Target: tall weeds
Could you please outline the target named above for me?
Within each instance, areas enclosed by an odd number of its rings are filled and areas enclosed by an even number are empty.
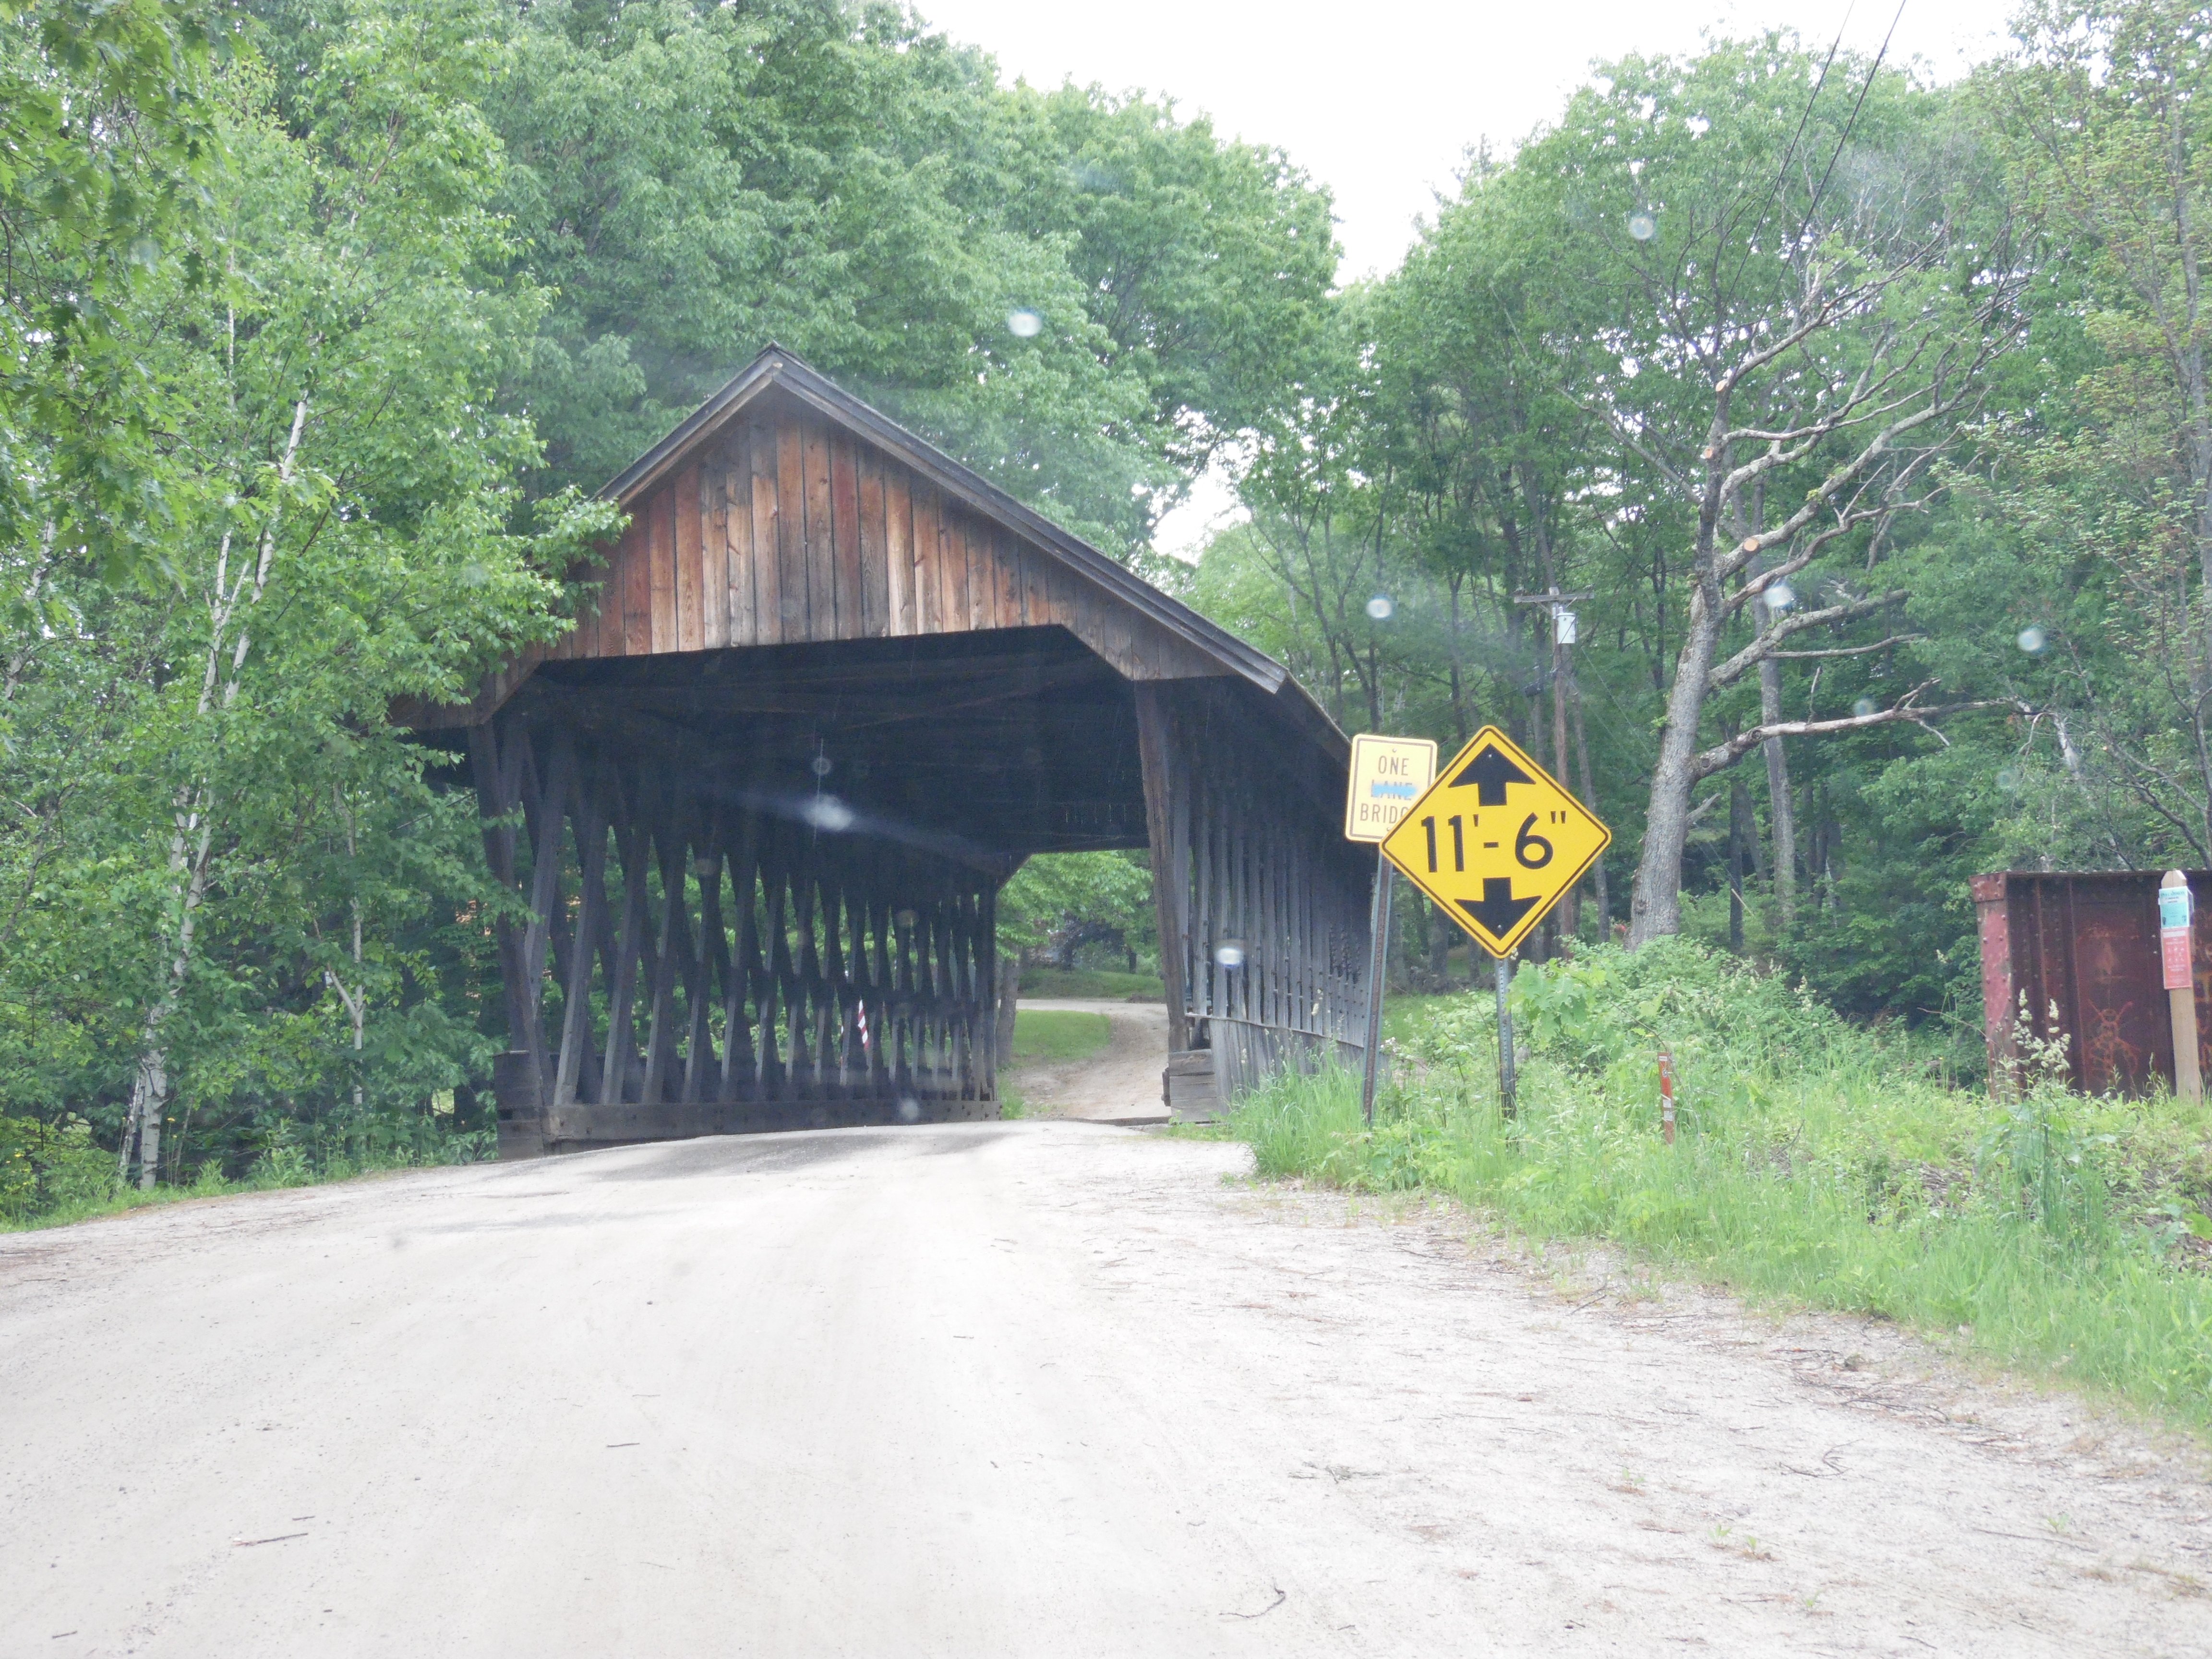
[[[1496,1109],[1493,1015],[1484,997],[1444,1004],[1403,1044],[1373,1133],[1360,1127],[1357,1079],[1340,1073],[1284,1078],[1243,1102],[1232,1121],[1265,1176],[1300,1175],[1369,1191],[1425,1187],[1456,1196],[1541,1239],[1605,1238],[1747,1296],[1878,1315],[1947,1336],[2013,1365],[2108,1391],[2193,1425],[2212,1425],[2212,1279],[2200,1270],[2208,1182],[2203,1115],[2171,1102],[2083,1101],[2036,1079],[2010,1103],[1941,1085],[1902,1040],[1850,1025],[1797,988],[1686,943],[1666,942],[1633,955],[1603,950],[1518,978],[1515,1012],[1529,1047],[1515,1122]],[[1658,1135],[1656,1053],[1674,1054],[1680,1091],[1680,1139],[1670,1147]]]

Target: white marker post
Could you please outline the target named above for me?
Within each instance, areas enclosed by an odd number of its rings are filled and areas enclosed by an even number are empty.
[[[1361,734],[1352,739],[1345,831],[1347,840],[1379,844],[1434,782],[1437,747],[1432,741]],[[1371,1128],[1379,1056],[1380,1027],[1392,897],[1393,866],[1378,856],[1370,915],[1371,931],[1362,1091],[1363,1118]]]
[[[2184,872],[2175,869],[2164,873],[2159,894],[2162,978],[2169,1000],[2174,1057],[2176,1094],[2181,1099],[2200,1103],[2203,1097],[2194,997],[2192,897]]]

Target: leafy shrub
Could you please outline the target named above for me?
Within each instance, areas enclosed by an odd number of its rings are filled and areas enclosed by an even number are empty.
[[[114,1156],[94,1145],[90,1126],[80,1118],[67,1115],[58,1126],[24,1117],[0,1115],[0,1221],[19,1223],[52,1207],[81,1205],[108,1195],[115,1188],[117,1173]]]

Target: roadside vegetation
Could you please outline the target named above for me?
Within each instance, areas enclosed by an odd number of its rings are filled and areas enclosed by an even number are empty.
[[[115,1153],[96,1145],[88,1123],[71,1118],[56,1126],[0,1115],[0,1232],[69,1224],[183,1200],[223,1196],[344,1180],[400,1169],[453,1165],[483,1161],[495,1155],[495,1130],[454,1127],[447,1109],[405,1117],[388,1113],[366,1116],[349,1127],[332,1121],[285,1132],[238,1176],[227,1176],[217,1164],[204,1164],[191,1182],[139,1189],[120,1180]]]
[[[2076,1097],[2032,1065],[1993,1091],[1948,1085],[1940,1058],[1904,1032],[1848,1022],[1799,983],[1688,940],[1662,940],[1633,953],[1604,946],[1517,975],[1511,999],[1523,1060],[1515,1120],[1498,1112],[1494,998],[1480,994],[1431,999],[1397,1042],[1372,1133],[1361,1127],[1357,1079],[1341,1073],[1285,1077],[1240,1104],[1231,1127],[1253,1147],[1258,1173],[1372,1192],[1425,1189],[1447,1194],[1538,1241],[1609,1241],[1649,1261],[1770,1304],[1797,1304],[1887,1317],[2044,1380],[2108,1394],[2190,1427],[2212,1427],[2212,1113],[2165,1097],[2137,1101]],[[1656,1056],[1671,1052],[1678,1079],[1678,1139],[1661,1139]]]

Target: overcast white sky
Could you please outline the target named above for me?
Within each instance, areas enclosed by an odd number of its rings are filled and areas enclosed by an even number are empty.
[[[1846,44],[1871,54],[1897,18],[1891,61],[1918,58],[1943,80],[2001,46],[2011,0],[1905,0],[1901,15],[1894,0],[1366,0],[1325,6],[1310,0],[1109,0],[1093,5],[1060,0],[917,0],[925,17],[952,36],[992,52],[1005,77],[1049,87],[1068,79],[1172,96],[1185,113],[1208,112],[1226,133],[1279,146],[1334,194],[1346,277],[1394,268],[1469,145],[1486,139],[1501,152],[1557,112],[1594,60],[1635,51],[1693,51],[1704,29],[1742,33],[1782,24],[1824,48],[1840,27]],[[1217,489],[1161,530],[1161,546],[1183,551],[1224,505]]]

